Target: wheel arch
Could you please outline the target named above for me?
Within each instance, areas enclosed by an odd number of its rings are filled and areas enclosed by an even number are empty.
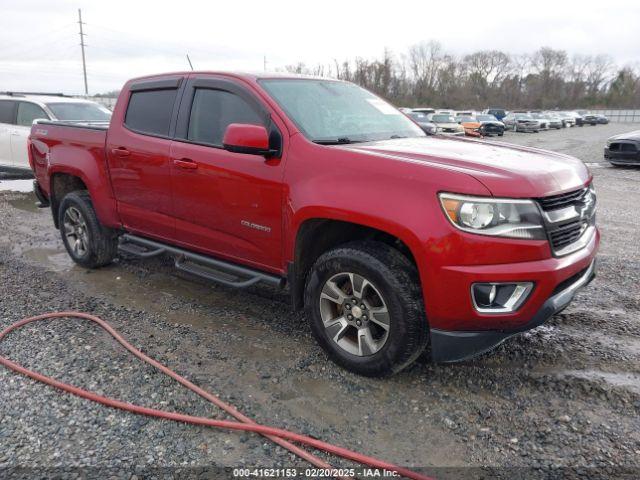
[[[49,171],[49,194],[51,205],[51,209],[55,226],[59,229],[58,220],[58,210],[64,196],[72,191],[87,190],[89,194],[98,219],[102,225],[112,228],[117,228],[121,226],[117,213],[115,201],[111,193],[108,179],[101,178],[98,172],[91,171],[89,176],[84,170],[65,165],[53,165]]]
[[[398,228],[380,228],[379,222],[355,222],[341,218],[323,217],[309,217],[300,222],[296,231],[288,266],[288,278],[293,308],[299,311],[304,305],[304,289],[307,277],[312,266],[323,253],[331,249],[353,241],[364,240],[373,240],[388,244],[395,248],[408,258],[410,262],[418,268],[417,248],[418,242],[417,238],[409,232],[405,232]]]
[[[72,191],[88,190],[86,183],[81,177],[81,176],[65,172],[55,172],[51,174],[50,181],[50,200],[51,210],[55,227],[59,229],[59,208],[63,198],[69,193],[74,192]]]

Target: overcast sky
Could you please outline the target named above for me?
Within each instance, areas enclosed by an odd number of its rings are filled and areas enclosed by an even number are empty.
[[[447,0],[443,1],[413,0],[360,1],[248,0],[158,2],[129,0],[91,1],[41,0],[2,0],[0,6],[0,90],[60,91],[66,93],[82,93],[83,89],[77,18],[77,9],[82,8],[87,47],[86,52],[90,94],[118,89],[129,77],[157,72],[189,69],[185,55],[189,53],[196,69],[262,70],[265,54],[269,71],[300,62],[311,65],[361,57],[373,59],[381,56],[385,48],[402,55],[412,44],[432,40],[438,40],[448,52],[459,55],[482,49],[500,49],[513,53],[530,53],[543,46],[564,49],[571,54],[610,54],[618,64],[640,63],[640,0],[577,1],[539,0],[532,2]]]

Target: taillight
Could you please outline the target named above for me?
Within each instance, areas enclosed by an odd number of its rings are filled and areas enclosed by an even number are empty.
[[[27,145],[28,159],[30,166],[32,170],[35,174],[35,166],[33,157],[32,144],[31,138],[29,137],[27,141]]]

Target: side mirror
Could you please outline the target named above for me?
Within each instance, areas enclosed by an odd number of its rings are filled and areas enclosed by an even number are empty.
[[[269,135],[266,128],[262,126],[247,124],[241,124],[236,123],[228,125],[223,138],[223,145],[226,150],[231,152],[258,155],[268,155],[274,153],[269,148]]]

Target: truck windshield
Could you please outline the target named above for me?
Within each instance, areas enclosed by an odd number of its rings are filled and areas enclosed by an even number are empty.
[[[260,83],[270,95],[281,107],[307,138],[315,142],[324,144],[366,142],[394,138],[426,136],[420,128],[392,105],[362,88],[353,84],[339,81],[312,79],[262,79]]]
[[[112,113],[107,109],[97,104],[91,103],[81,103],[61,102],[59,103],[47,103],[47,106],[58,120],[69,121],[109,121]]]

